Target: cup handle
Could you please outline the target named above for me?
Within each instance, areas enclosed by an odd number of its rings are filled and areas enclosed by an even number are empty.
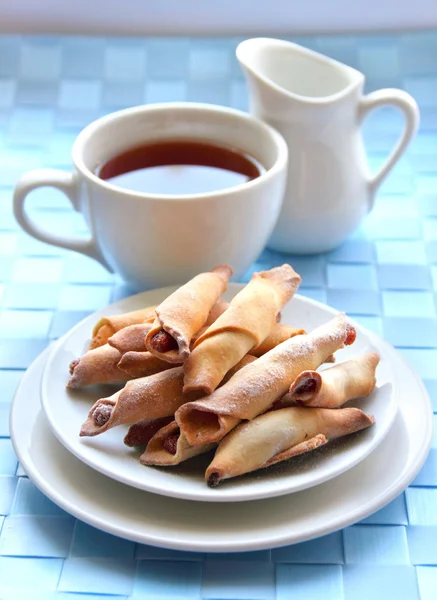
[[[52,187],[58,189],[66,195],[75,209],[80,211],[77,180],[74,174],[54,169],[37,169],[26,173],[19,179],[15,187],[13,197],[13,208],[15,217],[20,226],[29,234],[42,242],[81,253],[96,260],[105,267],[108,271],[113,272],[103,256],[92,233],[88,239],[84,239],[73,237],[62,237],[44,230],[30,218],[25,209],[25,201],[29,192],[40,187]]]
[[[405,125],[401,135],[390,155],[377,174],[368,181],[370,190],[369,210],[373,208],[376,190],[401,156],[416,133],[419,125],[420,116],[419,109],[416,102],[412,96],[402,90],[394,89],[383,89],[370,93],[362,98],[360,104],[360,115],[361,121],[372,109],[382,106],[389,105],[401,110],[405,119]]]

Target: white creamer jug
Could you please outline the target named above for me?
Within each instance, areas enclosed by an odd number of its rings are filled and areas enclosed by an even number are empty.
[[[419,110],[413,98],[402,90],[384,89],[363,96],[364,75],[357,70],[293,43],[267,38],[253,38],[239,44],[236,54],[247,78],[250,95],[250,113],[276,128],[286,140],[289,150],[289,162],[287,184],[282,210],[267,246],[276,250],[299,254],[329,251],[345,240],[356,228],[364,216],[372,209],[377,188],[398,160],[417,131],[419,120]],[[370,175],[361,134],[361,122],[371,109],[384,105],[391,105],[401,110],[405,118],[404,130],[397,144],[385,163],[376,175]]]

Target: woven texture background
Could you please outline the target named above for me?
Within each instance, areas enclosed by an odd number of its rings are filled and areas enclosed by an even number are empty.
[[[11,211],[12,186],[24,171],[42,166],[69,169],[71,144],[79,131],[93,119],[117,109],[146,102],[188,100],[209,102],[247,109],[247,91],[234,55],[237,38],[134,39],[61,37],[40,38],[4,36],[0,38],[0,600],[96,600],[104,598],[254,600],[369,600],[436,600],[437,591],[437,439],[423,469],[408,490],[388,506],[361,523],[315,541],[270,551],[230,555],[204,555],[161,550],[115,538],[73,519],[45,498],[23,474],[13,453],[8,430],[9,404],[25,369],[47,344],[88,314],[131,292],[92,260],[35,241],[19,230]],[[405,35],[320,37],[292,39],[362,70],[367,75],[367,91],[385,87],[400,87],[413,94],[421,107],[422,121],[418,137],[380,190],[375,209],[355,236],[337,250],[324,256],[289,259],[304,279],[301,293],[343,310],[396,346],[425,380],[437,413],[437,331],[436,312],[437,260],[437,31]],[[33,193],[28,203],[33,216],[51,230],[71,235],[87,232],[82,219],[58,192],[48,189]],[[395,142],[403,122],[397,113],[385,108],[369,117],[363,128],[371,165],[377,169]],[[285,256],[266,250],[251,270],[270,267],[283,262]]]

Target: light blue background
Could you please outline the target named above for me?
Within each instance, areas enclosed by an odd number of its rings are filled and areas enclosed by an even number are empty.
[[[119,108],[146,102],[185,100],[211,102],[247,109],[247,91],[234,55],[237,39],[165,38],[143,39],[1,36],[0,41],[0,599],[5,600],[98,600],[104,598],[246,600],[343,600],[387,600],[435,600],[437,596],[437,443],[435,439],[428,461],[410,488],[384,509],[351,528],[297,546],[239,555],[204,555],[161,550],[114,538],[73,519],[44,497],[18,467],[8,435],[9,404],[24,370],[46,345],[92,311],[128,294],[129,290],[89,259],[39,243],[20,231],[11,214],[11,187],[24,171],[39,167],[70,168],[70,146],[80,129],[95,118]],[[367,75],[367,91],[385,87],[401,87],[416,96],[423,117],[418,137],[380,190],[375,210],[356,235],[339,249],[325,256],[289,259],[303,278],[302,293],[347,311],[361,323],[396,345],[424,379],[437,412],[437,336],[436,311],[437,257],[437,35],[436,31],[394,35],[293,38],[298,42],[359,68]],[[82,219],[57,192],[48,189],[34,193],[28,202],[33,215],[49,229],[74,235],[85,231]],[[386,108],[372,115],[365,123],[364,134],[372,167],[380,164],[396,140],[402,121],[397,113]],[[266,250],[250,271],[282,263],[285,256]]]

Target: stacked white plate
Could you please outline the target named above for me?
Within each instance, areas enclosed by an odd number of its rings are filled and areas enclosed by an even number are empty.
[[[28,370],[17,392],[11,411],[11,437],[20,462],[29,476],[44,493],[70,513],[101,529],[132,540],[168,548],[212,552],[253,550],[294,543],[320,536],[354,523],[382,507],[399,494],[418,473],[428,453],[432,435],[432,410],[427,393],[420,380],[395,350],[372,333],[355,323],[357,338],[355,343],[337,353],[337,363],[367,351],[376,351],[382,356],[377,371],[377,388],[369,397],[349,403],[375,416],[375,424],[368,429],[272,468],[227,481],[213,490],[206,486],[203,475],[210,456],[200,456],[177,467],[162,469],[142,466],[138,460],[140,452],[124,446],[123,440],[127,427],[118,427],[94,438],[79,438],[79,430],[91,406],[98,398],[108,394],[108,389],[96,388],[73,391],[66,390],[69,363],[84,352],[94,325],[101,316],[124,312],[159,303],[176,288],[167,288],[139,294],[116,303],[82,321],[41,356]],[[336,310],[297,295],[282,312],[282,322],[310,330],[332,318]],[[243,286],[231,284],[226,299],[231,299]]]

